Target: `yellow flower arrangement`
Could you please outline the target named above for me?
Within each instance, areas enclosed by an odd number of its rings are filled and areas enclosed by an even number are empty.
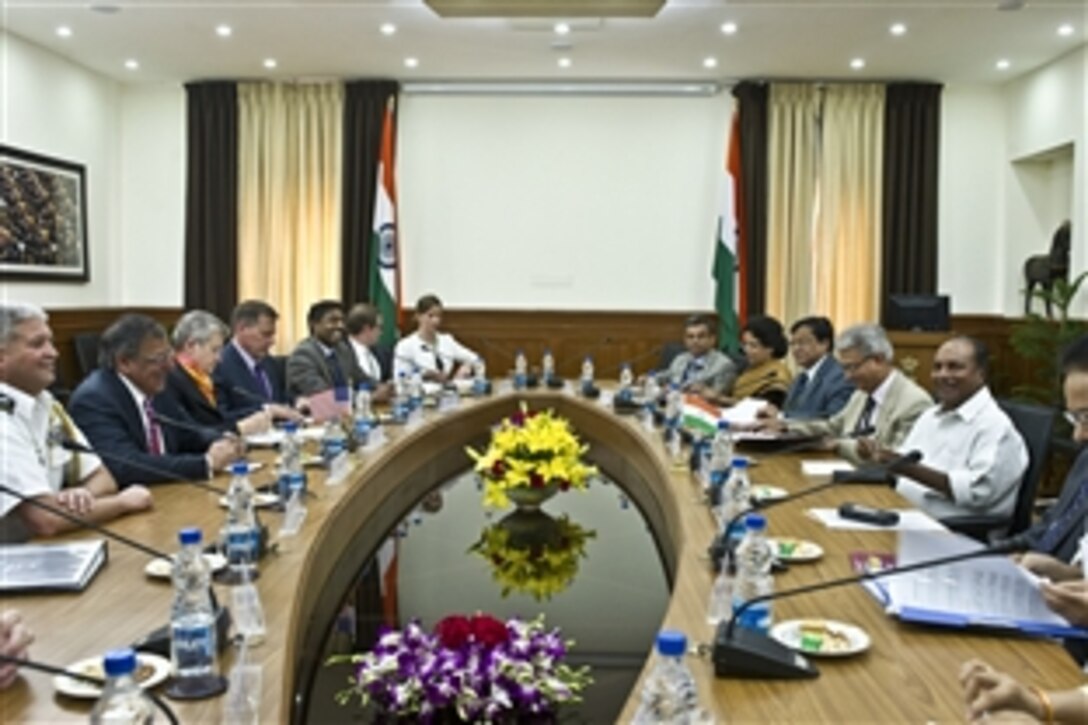
[[[583,462],[582,457],[589,447],[579,442],[568,421],[558,416],[552,410],[530,411],[523,401],[518,412],[503,420],[492,433],[489,447],[481,453],[471,448],[465,450],[475,462],[474,469],[484,480],[484,507],[503,508],[511,505],[507,491],[518,487],[541,488],[554,484],[563,492],[571,488],[586,489],[589,478],[597,473],[596,468]]]
[[[514,591],[531,595],[537,600],[548,599],[564,590],[570,585],[578,571],[581,559],[585,557],[588,540],[596,536],[596,531],[588,530],[564,516],[556,520],[542,512],[515,512],[506,519],[484,529],[478,542],[469,548],[491,564],[492,577],[502,588],[501,593],[504,598]]]

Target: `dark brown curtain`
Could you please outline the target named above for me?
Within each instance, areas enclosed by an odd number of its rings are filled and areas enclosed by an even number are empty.
[[[941,85],[930,83],[889,83],[886,89],[883,192],[882,289],[882,311],[886,312],[888,295],[896,293],[929,294],[937,292],[938,160],[940,137],[940,117]]]
[[[369,277],[369,252],[377,177],[377,168],[383,116],[388,99],[399,91],[399,84],[394,81],[368,81],[347,82],[345,88],[343,136],[342,231],[342,298],[348,304],[370,300]]]
[[[739,250],[745,277],[742,286],[745,298],[741,307],[747,315],[764,313],[766,294],[768,183],[768,109],[769,85],[763,82],[743,81],[733,88],[732,93],[738,104],[740,132],[741,172],[740,186],[741,192],[741,207],[738,211],[743,228],[743,250]]]
[[[188,120],[188,144],[185,237],[185,307],[205,309],[227,321],[237,301],[237,197],[238,137],[236,83],[215,81],[186,84]]]

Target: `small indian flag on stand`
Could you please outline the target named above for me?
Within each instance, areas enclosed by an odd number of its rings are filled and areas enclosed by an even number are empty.
[[[695,435],[703,437],[711,437],[716,433],[718,422],[721,417],[720,409],[697,395],[690,394],[684,396],[681,412],[681,426]]]

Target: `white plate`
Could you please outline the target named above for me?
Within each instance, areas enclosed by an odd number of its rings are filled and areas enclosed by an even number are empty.
[[[786,562],[807,562],[817,560],[823,556],[824,552],[823,548],[814,542],[790,537],[777,537],[767,539],[771,545],[775,555],[780,560]],[[793,544],[792,550],[787,553],[783,552],[783,544]]]
[[[158,558],[149,561],[144,570],[146,575],[153,578],[168,579],[172,576],[173,560]],[[211,572],[215,572],[221,570],[227,565],[227,561],[226,557],[219,553],[205,553],[203,556]]]
[[[264,508],[279,504],[279,498],[276,494],[264,492],[255,492],[253,499],[254,506],[257,508]],[[219,497],[219,505],[224,508],[228,508],[228,500],[226,496]]]
[[[140,651],[137,655],[137,675],[140,667],[152,667],[151,674],[139,683],[145,690],[154,687],[166,680],[172,672],[171,662],[161,656]],[[84,699],[97,699],[101,694],[101,690],[98,686],[57,674],[53,679],[55,690],[70,697]],[[103,667],[103,658],[99,656],[84,659],[69,666],[67,670],[88,676],[105,678]]]
[[[761,484],[752,485],[752,497],[759,501],[778,500],[786,497],[790,494],[786,489],[776,486]]]
[[[786,646],[808,656],[825,657],[846,657],[863,652],[871,646],[871,639],[863,629],[854,625],[827,619],[812,618],[786,621],[774,625],[770,631],[770,636]],[[812,634],[804,636],[803,630]]]

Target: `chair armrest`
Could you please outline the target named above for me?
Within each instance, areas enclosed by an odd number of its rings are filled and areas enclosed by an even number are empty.
[[[964,535],[986,544],[996,537],[1005,536],[1011,523],[1011,518],[1004,516],[982,515],[965,515],[942,519],[941,523],[953,531]]]

